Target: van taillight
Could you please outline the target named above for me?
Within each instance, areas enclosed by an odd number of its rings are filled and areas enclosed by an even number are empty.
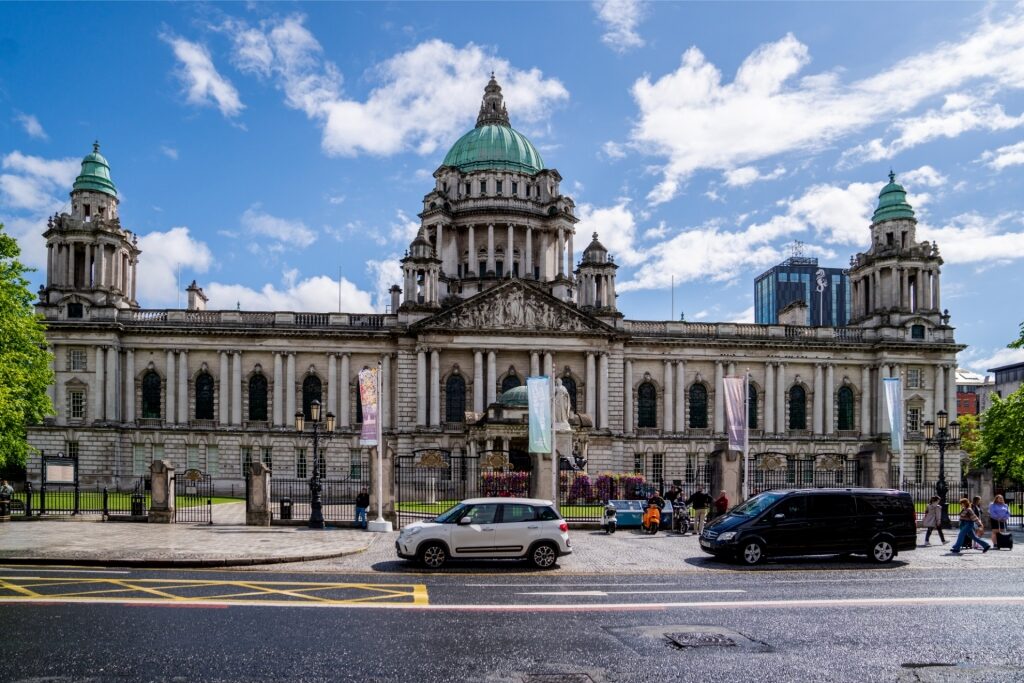
[[[559,528],[560,532],[567,533],[569,528],[567,522],[563,521],[559,524]]]

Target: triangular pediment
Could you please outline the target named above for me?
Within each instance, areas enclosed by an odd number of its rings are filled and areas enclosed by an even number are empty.
[[[447,310],[418,322],[414,327],[419,330],[498,331],[515,334],[536,332],[541,333],[554,333],[558,332],[614,334],[616,329],[584,313],[548,294],[518,280],[511,280],[489,290],[476,295]]]

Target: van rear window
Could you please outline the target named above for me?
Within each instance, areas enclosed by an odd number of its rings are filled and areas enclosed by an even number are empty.
[[[873,495],[862,495],[857,497],[859,510],[861,514],[879,513],[884,514],[898,514],[904,512],[907,507],[899,496]]]

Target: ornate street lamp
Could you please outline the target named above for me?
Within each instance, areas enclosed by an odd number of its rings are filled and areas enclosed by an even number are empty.
[[[936,416],[937,425],[930,421],[924,422],[924,432],[927,444],[937,446],[939,450],[939,463],[940,469],[939,478],[936,484],[936,495],[940,497],[941,515],[941,528],[951,528],[947,504],[948,485],[946,481],[944,463],[945,451],[947,446],[953,447],[958,443],[960,436],[960,425],[955,421],[949,424],[947,411],[939,411]]]
[[[330,412],[326,413],[326,419],[325,423],[321,421],[321,405],[319,400],[313,400],[310,406],[310,422],[312,426],[313,452],[313,472],[309,482],[310,494],[310,515],[308,525],[310,529],[324,529],[325,525],[322,510],[320,474],[320,464],[318,442],[320,437],[321,425],[325,426],[323,438],[327,439],[333,436],[335,425],[335,415]],[[295,427],[297,432],[301,433],[305,432],[305,418],[303,412],[295,412]]]

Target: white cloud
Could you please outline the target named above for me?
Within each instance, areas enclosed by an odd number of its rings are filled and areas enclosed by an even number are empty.
[[[623,145],[609,140],[602,145],[602,150],[607,157],[611,159],[618,159],[625,158],[627,154]]]
[[[586,203],[580,205],[578,215],[580,220],[576,227],[576,232],[585,238],[579,241],[579,252],[589,244],[588,236],[595,231],[600,241],[607,249],[616,262],[626,265],[637,265],[645,260],[646,256],[634,248],[637,229],[635,218],[627,200],[620,200],[618,204],[610,207],[598,208]]]
[[[1022,141],[1011,145],[1000,147],[993,151],[985,151],[980,158],[991,168],[997,171],[1000,171],[1007,167],[1024,164],[1024,141]]]
[[[165,34],[160,37],[172,47],[174,53],[180,64],[178,75],[187,91],[187,101],[192,104],[203,105],[215,104],[224,117],[235,117],[245,108],[236,89],[230,81],[218,72],[206,47],[202,44],[191,42],[180,37]]]
[[[164,155],[173,160],[177,160],[179,157],[179,153],[177,149],[167,145],[161,145],[160,150]]]
[[[727,185],[731,187],[741,187],[746,186],[758,181],[773,180],[782,177],[785,173],[785,168],[780,165],[770,172],[766,174],[762,174],[756,167],[750,166],[741,167],[734,169],[727,170],[722,174]]]
[[[139,247],[143,253],[139,256],[138,275],[138,296],[142,307],[173,307],[178,305],[178,270],[181,266],[182,287],[187,284],[186,276],[190,279],[194,273],[205,273],[213,263],[213,256],[206,244],[191,237],[189,227],[171,227],[165,232],[155,231],[139,237]]]
[[[346,99],[342,93],[342,75],[334,64],[324,58],[321,45],[304,25],[303,16],[292,16],[285,19],[264,22],[256,29],[234,21],[225,26],[235,39],[235,63],[244,71],[272,78],[285,95],[286,105],[301,111],[323,126],[322,148],[330,155],[351,156],[363,153],[389,155],[409,150],[428,155],[466,129],[478,109],[487,71],[494,70],[502,82],[503,92],[513,120],[535,124],[547,118],[553,105],[568,98],[568,91],[557,79],[545,78],[539,69],[521,70],[472,42],[461,49],[440,40],[429,40],[379,63],[368,71],[367,78],[375,84],[365,101]]]
[[[268,283],[257,290],[244,285],[214,282],[203,288],[210,300],[209,305],[211,309],[235,309],[237,305],[243,310],[333,312],[338,311],[340,291],[341,311],[353,313],[367,313],[373,311],[370,294],[361,290],[346,278],[334,279],[324,276],[316,276],[299,280],[296,270],[288,270],[283,273],[281,287]]]
[[[602,36],[602,42],[621,54],[634,48],[641,47],[646,43],[636,30],[645,13],[643,5],[639,0],[597,0],[593,4],[599,20],[605,25],[605,32]]]
[[[52,213],[65,204],[66,200],[62,198],[72,185],[80,167],[80,161],[74,158],[56,159],[52,160],[24,154],[14,150],[2,159],[2,168],[9,173],[0,174],[0,205],[12,210],[41,213]]]
[[[280,248],[295,247],[302,249],[308,247],[316,241],[316,233],[306,226],[301,220],[276,217],[260,210],[260,204],[255,204],[247,209],[241,216],[241,224],[250,234],[268,237],[275,241]]]
[[[69,191],[81,168],[81,161],[73,157],[51,160],[29,155],[25,155],[18,151],[14,151],[4,157],[2,164],[4,169],[35,177],[52,185],[65,188]]]
[[[390,288],[394,285],[402,286],[403,278],[399,254],[395,253],[381,260],[367,260],[367,270],[373,283],[374,289],[375,310],[385,313],[390,305]],[[392,310],[391,313],[397,312]]]
[[[992,376],[988,371],[994,368],[1024,362],[1024,349],[1001,348],[994,351],[987,349],[983,351],[972,348],[960,353],[958,358],[959,362],[968,368],[982,375]]]
[[[41,124],[34,115],[20,113],[14,118],[21,124],[25,131],[30,137],[44,140],[48,140],[48,136]]]
[[[754,311],[754,307],[752,305],[746,309],[737,313],[728,314],[726,318],[726,322],[739,323],[754,323],[755,318]]]
[[[399,209],[396,213],[396,220],[390,224],[389,234],[391,240],[398,243],[403,246],[408,246],[417,235],[421,226],[420,221],[415,217],[408,216],[403,210]]]
[[[1010,213],[988,217],[973,212],[959,215],[940,228],[922,222],[917,225],[917,239],[937,242],[945,262],[949,264],[980,264],[989,265],[1007,263],[1024,258],[1024,229],[1020,229],[1021,213]]]
[[[899,175],[899,182],[909,189],[915,186],[930,187],[935,188],[943,186],[948,182],[948,178],[942,174],[933,167],[929,165],[925,165],[915,169]]]
[[[743,61],[731,83],[723,83],[722,74],[695,46],[684,52],[679,69],[655,79],[645,76],[636,81],[631,91],[640,113],[630,135],[632,147],[665,159],[659,170],[663,177],[647,197],[653,204],[667,201],[677,194],[681,185],[698,169],[730,170],[783,153],[817,151],[840,138],[894,116],[907,114],[930,98],[954,93],[967,85],[985,86],[993,96],[1003,89],[1024,87],[1024,12],[1017,6],[1004,12],[1001,21],[987,20],[958,42],[945,43],[902,60],[875,75],[844,85],[837,72],[795,78],[810,61],[809,49],[790,34],[775,42],[760,46]],[[953,106],[964,106],[964,100],[953,98]]]

